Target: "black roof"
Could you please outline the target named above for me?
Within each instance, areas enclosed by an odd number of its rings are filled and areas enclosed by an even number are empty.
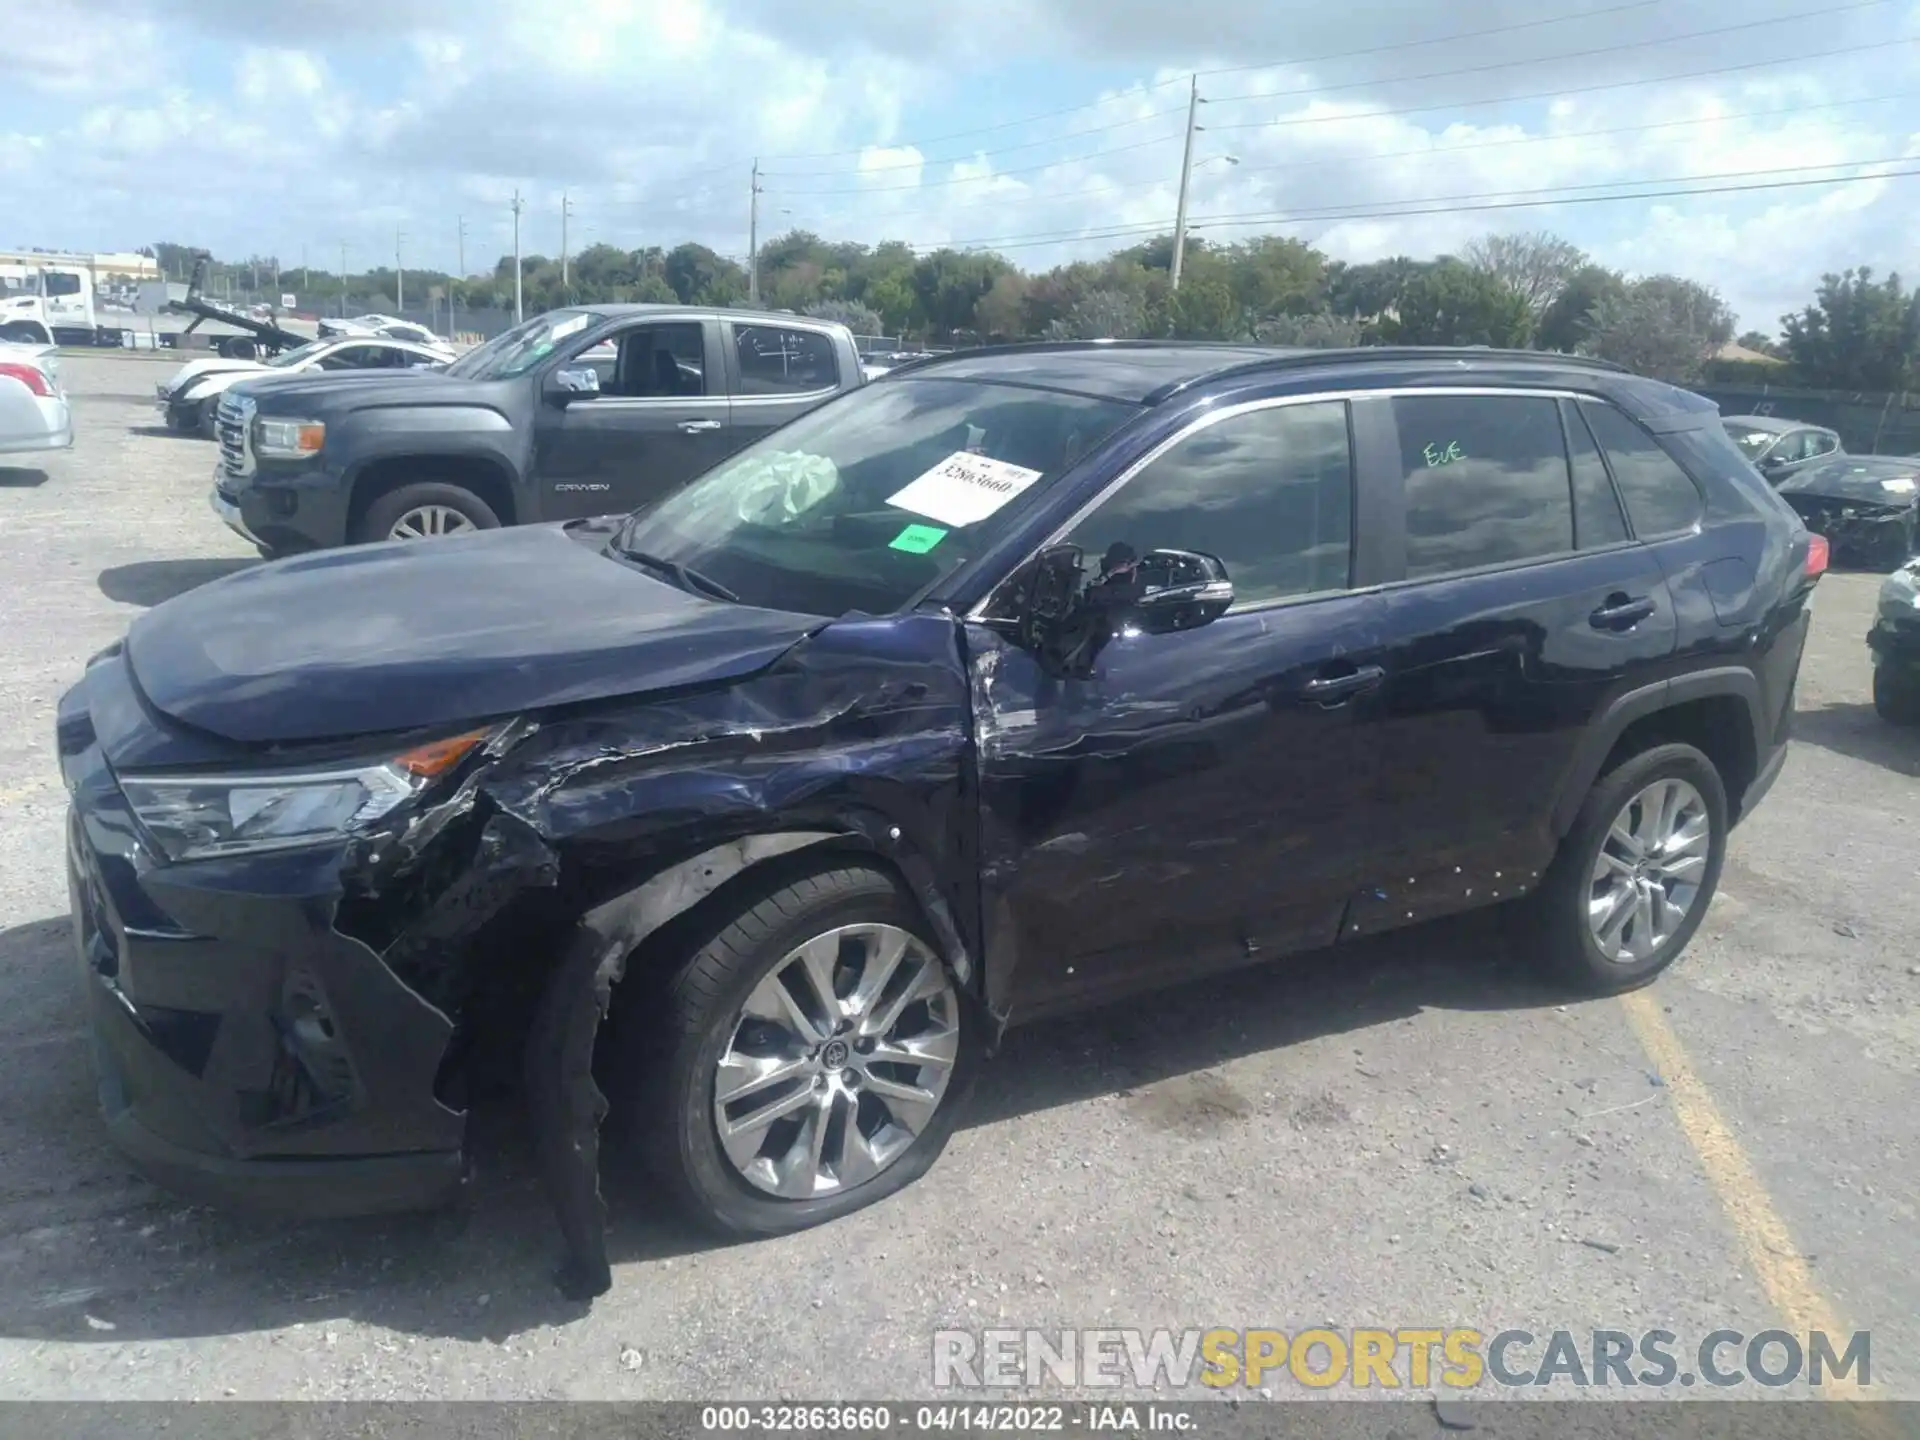
[[[1352,349],[1318,349],[1244,344],[1149,340],[1048,342],[979,348],[911,362],[888,373],[888,381],[936,372],[943,377],[989,379],[1150,405],[1203,382],[1238,375],[1336,368],[1355,364],[1377,367],[1414,362],[1450,362],[1504,369],[1588,370],[1623,376],[1622,368],[1600,361],[1543,352],[1497,350],[1484,347],[1368,347]]]

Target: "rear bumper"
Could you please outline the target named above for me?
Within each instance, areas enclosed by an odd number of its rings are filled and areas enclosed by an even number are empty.
[[[7,406],[0,413],[0,455],[41,453],[71,449],[74,441],[70,407],[64,395],[44,397],[29,395],[24,404]]]

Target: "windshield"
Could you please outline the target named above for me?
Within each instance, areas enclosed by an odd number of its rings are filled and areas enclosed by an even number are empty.
[[[332,340],[316,340],[286,352],[265,362],[269,366],[279,368],[296,367],[322,353],[326,348],[334,343]]]
[[[988,545],[1023,506],[1139,409],[1127,403],[991,383],[933,378],[892,380],[865,386],[802,416],[675,493],[632,516],[616,544],[698,572],[750,605],[821,615],[890,613]]]
[[[1799,493],[1845,500],[1867,501],[1897,505],[1910,502],[1915,498],[1920,476],[1920,459],[1901,457],[1874,458],[1844,457],[1810,468],[1783,481],[1778,488],[1783,493]]]
[[[1725,421],[1724,426],[1729,436],[1749,462],[1755,461],[1781,436],[1779,431],[1761,429]]]
[[[464,355],[447,367],[447,373],[460,378],[480,380],[502,379],[522,374],[545,358],[563,340],[585,329],[594,317],[591,312],[560,310],[537,316],[507,331]]]

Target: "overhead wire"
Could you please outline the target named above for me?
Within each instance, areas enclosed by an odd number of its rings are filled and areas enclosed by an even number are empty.
[[[1488,37],[1607,16],[1657,6],[1666,0],[1623,0],[1617,3],[1585,10],[1446,35],[1421,38],[1280,61],[1199,71],[1200,76],[1237,73],[1287,64],[1313,64]],[[1138,86],[1100,99],[945,134],[892,142],[891,148],[937,144],[1002,131],[1100,108],[1130,94],[1146,94],[1189,82],[1188,74],[1180,74],[1150,85]],[[871,145],[823,152],[784,152],[761,157],[773,160],[827,159],[865,154]]]
[[[1333,92],[1472,75],[1587,58],[1727,35],[1807,19],[1826,19],[1837,14],[1883,6],[1895,0],[1849,0],[1845,4],[1685,32],[1536,57],[1430,71],[1413,75],[1378,77],[1278,91],[1259,92],[1207,98],[1213,104],[1319,96]],[[1186,107],[1174,106],[1092,127],[962,155],[921,158],[917,160],[862,167],[851,173],[873,175],[981,159],[1089,137],[1180,114]],[[762,180],[847,176],[850,172],[845,167],[814,171],[762,171]],[[903,141],[883,146],[873,146],[856,153],[865,154],[876,149],[898,150],[915,147]],[[1267,122],[1249,122],[1245,124],[1206,127],[1210,129],[1241,129]],[[1096,154],[1144,147],[1135,145]]]
[[[1658,76],[1471,100],[1436,102],[1421,105],[1208,126],[1207,134],[1398,118],[1444,111],[1449,112],[1542,99],[1553,99],[1733,74],[1915,43],[1920,36],[1877,40],[1732,65],[1716,66]],[[861,185],[808,190],[768,189],[765,193],[783,198],[816,198],[840,195],[866,195],[926,190],[964,184],[976,184],[1045,171],[1164,144],[1181,136],[1170,135],[1021,167],[901,185]]]
[[[1664,180],[1647,179],[1600,182],[1591,186],[1549,187],[1550,191],[1509,190],[1450,197],[1411,197],[1316,209],[1193,216],[1188,233],[1209,228],[1338,222],[1359,219],[1381,219],[1642,200],[1695,195],[1749,193],[1920,176],[1920,154],[1879,159],[1838,161],[1816,166],[1786,167]],[[1167,222],[1155,221],[1092,229],[1016,235],[971,241],[908,242],[913,249],[1002,250],[1066,244],[1087,240],[1138,239],[1168,232]],[[1916,167],[1859,174],[1702,186],[1687,181],[1740,176],[1793,174],[1799,170],[1907,164]],[[1622,194],[1588,195],[1567,193],[1584,189],[1649,185],[1672,187],[1652,190],[1634,189]],[[1541,196],[1537,198],[1480,201],[1482,196]]]

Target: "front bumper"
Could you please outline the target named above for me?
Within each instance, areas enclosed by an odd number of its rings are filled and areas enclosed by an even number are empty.
[[[155,863],[103,757],[82,695],[94,684],[109,689],[125,665],[117,659],[101,663],[61,702],[61,767],[71,796],[66,859],[77,962],[91,1022],[100,1102],[110,1135],[144,1175],[187,1197],[289,1218],[315,1218],[434,1208],[453,1199],[464,1181],[464,1114],[439,1100],[434,1086],[453,1031],[447,1018],[404,985],[367,946],[334,930],[337,857],[314,852],[168,865]]]
[[[287,475],[272,474],[262,483],[262,474],[236,476],[223,461],[215,466],[209,505],[235,533],[267,551],[288,554],[341,546],[347,544],[347,506],[330,473],[315,467],[302,467]]]

